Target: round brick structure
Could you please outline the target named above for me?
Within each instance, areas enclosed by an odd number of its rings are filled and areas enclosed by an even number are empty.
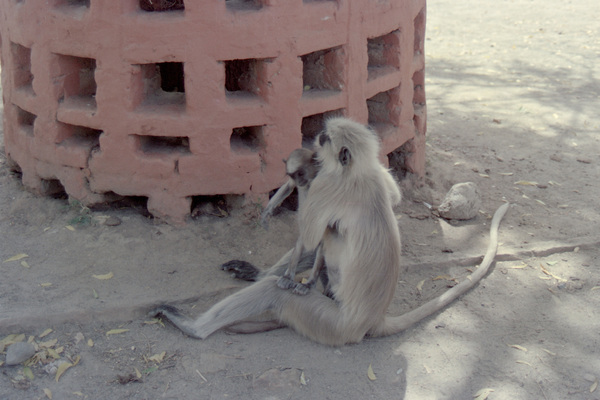
[[[190,213],[194,196],[241,194],[251,201],[265,201],[269,192],[285,180],[282,158],[313,139],[328,116],[343,115],[372,126],[382,138],[382,160],[394,151],[403,169],[420,175],[424,172],[425,124],[424,64],[425,0],[118,0],[2,0],[0,16],[5,145],[6,155],[20,167],[24,185],[44,194],[58,189],[87,205],[108,201],[115,196],[145,196],[150,213],[173,222],[182,222]]]

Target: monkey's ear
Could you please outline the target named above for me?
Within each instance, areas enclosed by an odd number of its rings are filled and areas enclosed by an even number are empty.
[[[351,158],[351,154],[349,149],[347,147],[343,146],[340,150],[338,157],[340,162],[342,166],[347,166],[350,162]]]
[[[284,162],[282,163],[287,164],[287,160],[285,158],[281,160]]]

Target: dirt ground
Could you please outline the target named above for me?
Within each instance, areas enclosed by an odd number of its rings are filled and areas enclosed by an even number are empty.
[[[397,210],[408,272],[399,283],[391,314],[403,313],[442,293],[455,279],[464,279],[485,249],[490,215],[505,199],[512,205],[501,227],[498,263],[481,284],[440,313],[401,334],[337,348],[318,345],[286,329],[253,335],[232,335],[219,331],[203,342],[187,338],[170,325],[164,326],[144,317],[151,305],[163,301],[179,304],[188,313],[195,315],[245,284],[230,278],[217,267],[232,258],[242,258],[262,267],[270,266],[295,243],[294,212],[284,211],[272,219],[268,232],[259,227],[255,219],[236,211],[228,218],[204,216],[182,228],[169,226],[147,218],[135,207],[88,211],[63,199],[42,198],[25,191],[0,150],[0,340],[13,333],[38,344],[38,358],[46,356],[46,364],[58,357],[73,364],[57,379],[42,361],[29,366],[0,366],[0,399],[100,399],[238,399],[600,399],[600,249],[600,184],[600,101],[600,2],[589,0],[559,1],[555,0],[467,1],[429,0],[427,13],[426,72],[428,115],[427,175],[420,189],[405,189],[405,200]],[[484,197],[481,213],[473,222],[451,223],[432,217],[422,201],[437,205],[453,183],[475,181]],[[123,221],[115,227],[106,223],[110,215]],[[377,379],[370,380],[369,367]]]

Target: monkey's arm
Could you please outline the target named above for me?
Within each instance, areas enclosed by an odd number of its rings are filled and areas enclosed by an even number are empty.
[[[296,274],[296,270],[302,253],[304,248],[303,244],[300,238],[298,238],[295,245],[294,249],[292,251],[288,265],[288,267],[283,275],[277,282],[278,287],[284,289],[288,289],[292,288],[296,286],[294,279]]]
[[[322,249],[322,242],[317,248],[316,252],[315,259],[311,273],[306,283],[297,283],[293,291],[295,294],[302,295],[306,295],[310,289],[314,287],[323,269],[324,265],[324,259]],[[327,284],[324,283],[325,291],[327,291]]]
[[[272,215],[274,211],[292,192],[296,185],[294,180],[290,178],[284,185],[280,187],[273,197],[271,198],[261,216],[261,225],[266,229],[268,229],[268,220]]]
[[[232,260],[222,264],[220,268],[225,271],[230,273],[233,278],[249,281],[257,281],[269,275],[282,276],[288,268],[293,250],[293,249],[285,254],[275,265],[266,270],[262,270],[256,267],[247,261],[237,260]],[[300,273],[309,269],[314,265],[315,255],[314,251],[307,252],[303,251],[297,264],[296,270]]]

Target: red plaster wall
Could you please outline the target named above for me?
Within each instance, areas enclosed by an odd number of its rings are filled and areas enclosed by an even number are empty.
[[[110,194],[148,196],[148,209],[156,216],[180,223],[189,215],[193,195],[239,194],[264,201],[267,193],[285,180],[282,159],[297,147],[310,142],[328,115],[344,115],[373,126],[382,138],[382,156],[396,150],[404,153],[406,171],[423,174],[426,121],[423,44],[425,28],[425,0],[182,0],[176,4],[185,10],[143,11],[138,0],[0,0],[0,22],[5,143],[6,154],[22,168],[24,185],[44,193],[59,182],[70,197],[89,205],[108,200]]]

